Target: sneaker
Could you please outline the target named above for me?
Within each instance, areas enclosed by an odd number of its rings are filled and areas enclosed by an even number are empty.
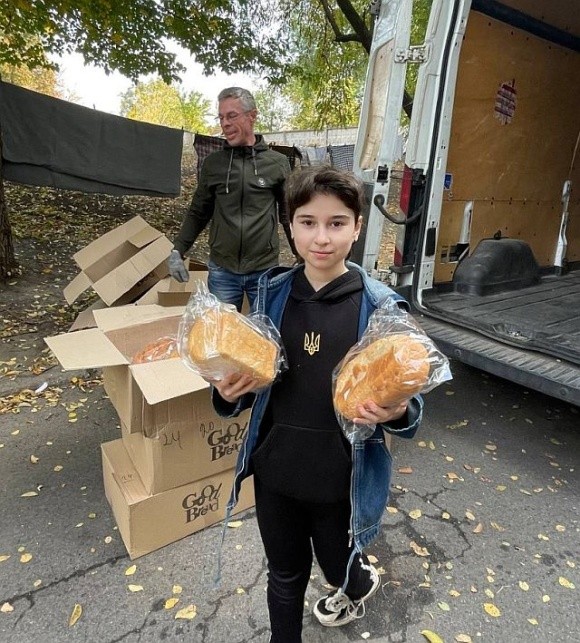
[[[380,585],[380,577],[376,569],[371,565],[370,570],[372,585],[368,592],[358,600],[351,600],[340,588],[318,600],[314,607],[313,612],[321,625],[329,627],[338,627],[346,624],[354,620],[361,618],[365,615],[365,601],[371,597],[378,589]]]

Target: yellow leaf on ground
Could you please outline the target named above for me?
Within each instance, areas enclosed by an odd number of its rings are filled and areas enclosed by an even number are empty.
[[[562,576],[560,576],[558,581],[560,585],[566,588],[571,589],[575,589],[575,587],[574,583]]]
[[[9,613],[13,611],[14,611],[14,607],[8,602],[4,602],[0,607],[0,612],[5,613]]]
[[[172,589],[172,593],[175,594],[181,594],[182,592],[182,587],[179,585],[174,585]]]
[[[415,542],[416,541],[411,541],[410,544],[411,549],[413,550],[416,555],[423,557],[425,557],[430,555],[429,551],[424,547],[422,547]]]
[[[197,609],[195,605],[191,604],[178,611],[175,615],[175,619],[186,619],[191,620],[196,617],[197,613]]]
[[[421,517],[423,515],[422,514],[421,510],[417,509],[416,509],[409,512],[409,517],[415,520]]]
[[[174,597],[167,599],[164,604],[164,609],[169,610],[173,608],[179,602],[179,598],[175,597]]]
[[[440,602],[439,601],[438,606],[442,611],[450,611],[450,607],[448,603],[444,602]]]
[[[430,630],[422,630],[421,633],[430,643],[444,643],[443,639],[436,633]]]
[[[135,574],[137,568],[136,565],[132,565],[125,570],[125,575],[128,576]]]
[[[37,464],[39,462],[39,458],[37,456],[33,455],[31,455],[30,458],[31,463],[33,464]]]
[[[32,554],[28,553],[23,553],[20,558],[20,562],[22,563],[26,563],[30,562],[31,559],[32,561]]]
[[[542,597],[542,601],[545,603],[549,602],[551,600],[549,595],[543,595]]]
[[[470,520],[474,521],[475,519],[475,517],[473,513],[469,511],[466,511],[465,515],[468,520]]]
[[[533,618],[528,618],[527,620],[530,624],[534,625],[538,625],[538,623],[537,619]]]
[[[79,604],[75,604],[71,613],[68,623],[69,627],[71,627],[75,625],[82,615],[82,606]]]
[[[242,587],[238,587],[237,589],[236,587],[236,592],[238,595],[247,593],[246,592]]]
[[[484,603],[484,609],[488,615],[489,615],[495,618],[499,617],[501,615],[501,611],[494,604],[490,603]]]
[[[479,522],[472,531],[474,532],[472,533],[478,534],[483,532],[483,524],[480,522]]]
[[[497,485],[496,488],[497,491],[501,492],[505,491],[507,487],[504,485]]]
[[[443,512],[441,515],[441,517],[445,520],[449,520],[451,516],[450,515],[448,512]]]
[[[34,491],[30,491],[22,494],[21,495],[22,498],[38,496],[38,492]]]
[[[529,591],[529,585],[527,582],[523,581],[519,581],[519,586],[522,591]]]
[[[9,559],[10,557],[10,555],[0,555],[0,563],[5,561]]]
[[[129,584],[128,587],[129,591],[134,592],[144,591],[143,590],[143,586],[134,584]]]
[[[465,634],[459,634],[455,637],[455,641],[459,643],[472,643],[472,639],[469,635]]]
[[[237,520],[239,521],[230,521],[227,526],[230,528],[238,528],[242,526],[243,522],[244,521]]]

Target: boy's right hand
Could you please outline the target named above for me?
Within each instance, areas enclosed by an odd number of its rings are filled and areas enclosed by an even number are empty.
[[[234,403],[242,396],[258,388],[258,381],[249,375],[237,373],[232,373],[225,375],[221,380],[206,378],[217,390],[222,398],[227,402]]]

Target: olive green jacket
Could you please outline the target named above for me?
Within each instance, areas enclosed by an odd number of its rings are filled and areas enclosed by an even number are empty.
[[[211,153],[205,160],[201,169],[199,183],[174,245],[183,257],[205,227],[211,221],[209,237],[210,260],[221,267],[238,274],[244,274],[269,268],[278,265],[279,255],[278,223],[282,223],[290,243],[290,232],[284,208],[283,186],[290,169],[287,157],[268,148],[261,135],[257,135],[254,146],[231,147],[225,141],[223,150]]]

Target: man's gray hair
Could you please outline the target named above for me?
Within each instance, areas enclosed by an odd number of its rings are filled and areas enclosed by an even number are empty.
[[[218,96],[218,103],[228,98],[232,98],[239,99],[244,110],[247,111],[256,110],[256,105],[255,100],[252,94],[246,89],[238,87],[230,87],[222,90]]]

